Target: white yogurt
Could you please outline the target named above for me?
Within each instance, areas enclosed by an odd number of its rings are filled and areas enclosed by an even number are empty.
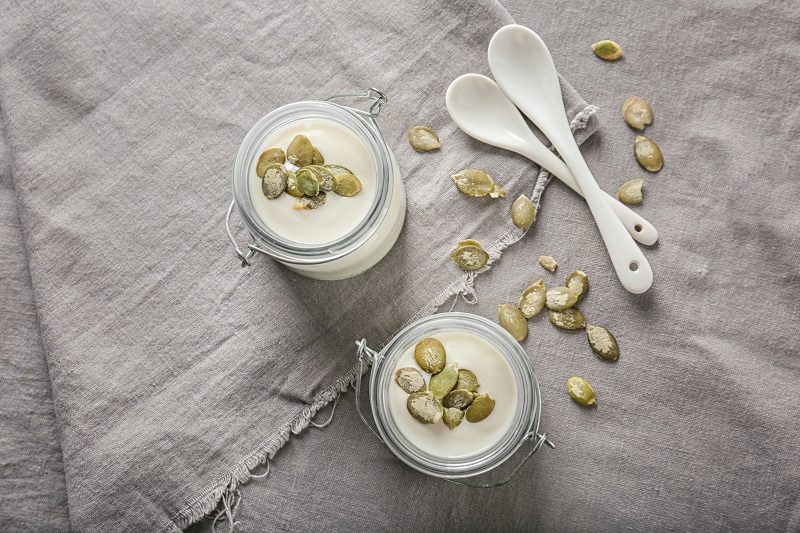
[[[375,165],[369,150],[353,132],[341,125],[327,119],[311,119],[294,122],[267,138],[258,153],[272,147],[280,147],[285,151],[296,134],[303,134],[321,151],[326,163],[343,165],[352,171],[362,183],[363,187],[360,193],[353,197],[342,197],[332,192],[326,192],[326,204],[314,210],[294,210],[295,198],[285,193],[275,200],[266,199],[262,191],[261,179],[257,176],[255,162],[250,170],[250,192],[256,213],[271,230],[285,239],[297,243],[308,245],[317,245],[334,242],[354,230],[366,217],[375,199],[377,189]]]
[[[494,411],[480,423],[470,423],[464,418],[459,426],[451,430],[441,422],[434,424],[422,424],[412,417],[405,406],[408,396],[392,379],[389,385],[389,411],[398,429],[411,445],[433,456],[454,459],[480,454],[497,444],[510,428],[517,409],[518,393],[513,371],[504,357],[495,347],[478,335],[463,331],[446,331],[432,335],[446,347],[447,363],[458,363],[460,369],[469,369],[475,373],[480,383],[479,393],[488,393],[496,400]],[[414,344],[399,357],[394,370],[404,367],[415,367],[429,382],[430,376],[417,365],[414,358]]]

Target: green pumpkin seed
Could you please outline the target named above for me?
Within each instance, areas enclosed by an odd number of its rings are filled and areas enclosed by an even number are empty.
[[[295,198],[299,198],[303,196],[303,194],[298,187],[295,173],[291,171],[288,171],[287,180],[286,192]]]
[[[496,184],[489,174],[482,170],[473,168],[467,168],[451,176],[459,191],[471,197],[480,197],[488,195],[493,198],[506,197],[506,191]]]
[[[327,164],[323,166],[325,166],[330,172],[334,174],[334,176],[341,174],[355,174],[346,167],[336,164]]]
[[[546,291],[543,279],[539,279],[530,286],[524,290],[520,298],[518,306],[524,317],[529,319],[539,314],[544,307],[546,300]]]
[[[592,49],[596,55],[602,59],[609,61],[613,61],[618,59],[623,56],[623,52],[619,44],[612,40],[603,40],[591,45]]]
[[[452,390],[443,398],[442,403],[444,407],[449,408],[465,409],[473,402],[473,396],[471,391],[464,389],[458,389],[456,388]]]
[[[344,197],[353,197],[360,193],[362,189],[362,184],[358,178],[355,175],[348,173],[334,175],[334,187],[333,191],[337,194]]]
[[[663,166],[664,162],[662,152],[656,143],[650,138],[643,136],[637,136],[634,145],[634,154],[637,161],[641,167],[650,172],[658,172]]]
[[[631,96],[624,102],[622,110],[625,122],[631,127],[640,131],[644,130],[645,126],[651,124],[653,120],[653,111],[648,102],[643,98],[636,96]]]
[[[501,304],[498,309],[498,323],[518,341],[524,340],[528,334],[528,322],[523,314],[517,306],[510,304]]]
[[[514,225],[522,229],[526,229],[532,225],[535,217],[535,207],[531,200],[529,199],[523,194],[513,202],[511,209],[511,217]]]
[[[269,199],[276,199],[285,191],[287,184],[288,172],[282,164],[278,163],[272,163],[266,168],[263,180],[262,181],[262,190],[264,195]]]
[[[548,315],[549,321],[555,326],[561,329],[568,330],[577,330],[585,328],[585,320],[582,314],[578,309],[573,307],[562,311],[549,310]]]
[[[644,179],[632,179],[622,184],[619,188],[617,194],[618,199],[625,204],[634,205],[641,205],[643,198],[642,190],[644,183]]]
[[[567,381],[567,389],[568,393],[572,399],[581,405],[586,406],[596,405],[596,395],[590,383],[584,378],[577,376],[572,376]]]
[[[317,179],[315,174],[310,170],[306,168],[302,168],[295,173],[297,188],[306,196],[312,197],[317,196],[320,191],[319,182]]]
[[[495,400],[488,394],[481,394],[475,397],[471,405],[466,409],[466,418],[468,422],[474,423],[479,422],[487,418],[492,412],[495,406]]]
[[[482,247],[482,246],[479,241],[470,239],[466,239],[466,240],[459,241],[456,246],[456,248],[457,248],[465,246],[473,246]]]
[[[467,369],[459,369],[458,374],[458,380],[456,384],[455,389],[461,389],[466,390],[473,392],[477,390],[480,385],[476,376],[473,372]]]
[[[443,412],[443,421],[447,427],[451,430],[458,426],[462,421],[464,417],[464,413],[461,409],[453,408],[445,408]]]
[[[558,265],[554,258],[551,256],[541,255],[538,260],[539,264],[548,271],[553,272],[557,269]]]
[[[446,363],[446,353],[443,344],[435,338],[429,337],[417,343],[414,350],[416,363],[425,371],[429,373],[437,373],[442,371]]]
[[[269,148],[262,153],[259,158],[257,163],[256,172],[259,177],[263,178],[266,171],[267,167],[273,163],[278,163],[283,164],[286,160],[284,152],[281,148]]]
[[[326,193],[321,191],[316,196],[303,196],[295,200],[294,209],[301,210],[311,210],[316,209],[322,206],[326,203]]]
[[[303,167],[312,164],[314,147],[309,139],[304,135],[300,134],[295,136],[287,148],[287,160],[291,163],[299,167]]]
[[[412,367],[399,368],[395,373],[395,381],[404,391],[410,394],[425,391],[426,385],[425,380],[418,370]]]
[[[432,376],[429,382],[429,389],[433,394],[436,399],[440,400],[446,396],[451,391],[452,391],[458,380],[458,363],[453,363],[451,364],[447,364],[442,371]]]
[[[312,159],[311,164],[318,165],[324,165],[324,158],[320,151],[315,147],[313,147],[312,154]]]
[[[495,184],[492,190],[489,194],[490,197],[494,199],[501,198],[503,198],[507,196],[507,191],[499,185],[495,183]]]
[[[577,301],[577,295],[570,289],[566,287],[556,287],[546,291],[546,300],[545,304],[549,310],[562,311],[572,307]]]
[[[577,298],[576,303],[582,300],[589,288],[589,280],[588,276],[585,272],[578,270],[569,275],[565,283],[566,287],[573,291]]]
[[[586,325],[587,334],[587,338],[591,348],[596,355],[602,359],[610,361],[616,361],[619,357],[619,347],[617,341],[612,333],[603,327],[591,325]]]
[[[415,150],[422,152],[430,152],[441,148],[441,143],[437,134],[433,129],[427,126],[418,125],[411,128],[408,133],[408,138],[411,145]]]
[[[321,165],[312,165],[305,167],[313,173],[319,184],[319,189],[328,192],[334,190],[334,175],[328,169]]]
[[[457,246],[454,251],[450,254],[451,260],[455,262],[463,271],[473,271],[481,269],[487,264],[489,257],[487,252],[478,244],[473,244],[461,245]]]
[[[418,392],[410,395],[407,400],[407,408],[410,414],[421,423],[430,424],[436,424],[443,416],[441,403],[435,398],[431,392]]]

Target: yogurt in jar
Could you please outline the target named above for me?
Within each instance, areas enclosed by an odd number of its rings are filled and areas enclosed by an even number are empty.
[[[447,356],[447,363],[458,363],[458,368],[471,370],[478,378],[480,386],[477,392],[490,394],[495,400],[495,407],[491,414],[481,422],[471,423],[464,418],[458,426],[451,430],[441,421],[435,424],[422,424],[408,412],[407,405],[408,394],[393,381],[389,385],[388,397],[389,412],[399,431],[409,444],[430,455],[450,459],[462,458],[481,454],[496,445],[506,434],[512,424],[517,411],[518,393],[516,380],[508,362],[496,347],[477,334],[462,330],[438,332],[431,336],[443,343]],[[414,343],[398,357],[393,373],[403,367],[417,368],[428,384],[431,376],[417,365],[414,356]]]

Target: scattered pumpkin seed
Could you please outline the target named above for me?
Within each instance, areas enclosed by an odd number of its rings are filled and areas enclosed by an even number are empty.
[[[465,409],[473,402],[473,396],[471,391],[464,389],[458,389],[456,388],[449,392],[442,401],[443,407],[450,408]]]
[[[631,96],[624,102],[622,110],[625,122],[631,127],[640,131],[644,130],[646,125],[652,124],[653,119],[653,110],[646,100],[638,96]]]
[[[585,328],[585,320],[582,314],[578,309],[573,307],[562,311],[549,310],[548,315],[549,321],[555,326],[561,329],[573,331]]]
[[[319,151],[317,147],[313,147],[312,154],[312,161],[311,163],[315,165],[324,165],[324,158],[320,151]]]
[[[455,387],[457,389],[461,389],[466,390],[473,392],[477,390],[480,385],[478,381],[477,376],[471,371],[467,369],[459,369],[458,374],[458,380]]]
[[[346,167],[338,164],[327,164],[323,166],[325,166],[330,172],[334,174],[334,176],[341,174],[355,174]]]
[[[431,392],[418,392],[410,395],[407,400],[407,408],[410,414],[416,419],[422,423],[429,424],[436,424],[443,416],[441,403],[435,398]]]
[[[269,148],[261,154],[257,162],[256,173],[260,178],[263,178],[267,168],[270,164],[275,163],[283,164],[286,160],[284,152],[281,148]]]
[[[572,399],[581,405],[586,406],[596,405],[596,395],[590,383],[584,378],[577,376],[572,376],[567,381],[567,389],[568,393]]]
[[[317,179],[315,174],[310,170],[306,168],[302,168],[296,172],[296,184],[298,189],[306,196],[312,197],[317,196],[320,191],[319,182]]]
[[[473,401],[466,411],[466,420],[473,423],[479,422],[487,418],[492,412],[495,406],[495,400],[488,394],[481,394],[473,399]]]
[[[303,194],[298,187],[295,173],[291,171],[288,171],[287,180],[286,192],[295,198],[299,198],[303,196]]]
[[[464,413],[461,409],[455,408],[445,408],[443,412],[443,421],[446,426],[451,430],[458,426],[462,421],[464,417]]]
[[[312,165],[305,167],[313,173],[319,184],[319,189],[328,192],[334,190],[334,174],[322,165]]]
[[[603,40],[592,44],[591,47],[595,54],[602,59],[609,61],[613,61],[618,59],[623,56],[623,52],[619,44],[612,40]]]
[[[644,183],[644,179],[632,179],[622,184],[619,188],[617,194],[618,199],[625,204],[634,205],[641,205],[643,198],[642,190]]]
[[[531,200],[523,194],[513,202],[511,209],[511,215],[513,224],[522,229],[526,229],[532,225],[535,217],[535,207]]]
[[[567,287],[556,287],[546,291],[546,300],[545,304],[549,310],[561,311],[573,307],[577,301],[577,294]]]
[[[482,247],[479,241],[471,239],[465,239],[467,240],[462,240],[457,243],[456,248],[458,248],[464,246],[475,246]]]
[[[301,196],[295,200],[294,209],[301,210],[311,210],[316,209],[322,206],[326,203],[326,193],[321,191],[316,196]]]
[[[451,259],[464,271],[474,271],[483,268],[487,263],[489,258],[488,254],[479,243],[475,244],[458,245],[450,255]]]
[[[337,194],[344,197],[352,197],[357,195],[362,189],[362,184],[358,178],[354,175],[349,173],[342,173],[334,176],[334,186],[333,191]]]
[[[551,256],[541,255],[538,260],[539,264],[548,271],[553,272],[557,269],[558,265],[554,258]]]
[[[498,323],[518,341],[524,340],[528,334],[528,322],[523,314],[517,306],[510,304],[501,304],[498,308]]]
[[[643,136],[637,136],[635,140],[634,149],[634,154],[637,161],[641,167],[650,172],[658,172],[663,166],[664,162],[662,152],[656,143],[650,138]]]
[[[269,199],[276,199],[285,191],[287,184],[288,173],[284,166],[280,163],[272,163],[266,168],[263,180],[262,181],[262,190],[264,195]]]
[[[530,286],[524,290],[520,298],[518,306],[524,317],[529,319],[539,314],[544,307],[546,300],[546,291],[543,279],[539,279]]]
[[[404,391],[410,394],[425,391],[426,385],[425,380],[418,370],[412,367],[399,368],[395,373],[395,381]]]
[[[576,296],[576,303],[582,300],[589,288],[589,279],[587,274],[581,270],[577,270],[569,275],[565,283],[566,287],[573,291]]]
[[[619,346],[613,334],[602,326],[586,325],[587,338],[591,348],[596,355],[602,359],[610,361],[616,361],[619,357]]]
[[[443,344],[437,339],[429,337],[417,343],[415,347],[415,360],[420,367],[425,371],[429,373],[438,373],[445,367],[446,361],[446,353]]]
[[[441,148],[441,143],[437,134],[433,129],[427,126],[418,125],[411,128],[408,133],[408,138],[411,145],[415,150],[422,152],[430,152]]]
[[[303,167],[312,164],[314,147],[309,139],[304,135],[300,134],[295,136],[289,145],[286,152],[288,161],[293,164],[299,167]]]
[[[453,363],[451,364],[447,364],[442,371],[433,375],[429,382],[429,389],[437,400],[441,400],[443,398],[453,389],[457,382],[458,378],[458,363]]]
[[[460,192],[471,197],[480,197],[488,195],[493,198],[506,197],[506,192],[503,188],[496,184],[489,174],[480,169],[472,168],[466,168],[451,176],[457,187]]]

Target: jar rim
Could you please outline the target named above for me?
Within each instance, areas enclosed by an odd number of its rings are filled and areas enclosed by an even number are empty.
[[[242,141],[234,165],[232,180],[233,196],[241,217],[254,239],[260,251],[283,263],[298,265],[309,265],[326,263],[344,257],[357,249],[372,236],[386,217],[392,197],[392,182],[400,177],[395,175],[392,155],[375,121],[357,110],[328,101],[306,100],[283,105],[264,116],[251,128]],[[296,122],[311,119],[320,119],[332,121],[346,128],[356,135],[372,156],[376,177],[376,195],[366,215],[353,230],[335,241],[310,245],[289,240],[272,231],[257,214],[251,198],[250,171],[255,164],[264,141],[276,132]]]
[[[397,457],[411,467],[425,474],[448,479],[456,479],[476,476],[493,470],[512,457],[525,442],[537,434],[541,411],[541,397],[536,375],[525,351],[511,335],[497,324],[477,315],[457,312],[433,314],[402,329],[376,356],[371,369],[369,394],[373,417],[379,433],[384,442]],[[464,331],[476,334],[497,348],[511,368],[517,385],[517,410],[506,433],[490,448],[465,457],[447,458],[431,455],[408,444],[393,420],[388,405],[388,387],[392,384],[394,368],[399,357],[411,346],[424,337],[450,331]]]

